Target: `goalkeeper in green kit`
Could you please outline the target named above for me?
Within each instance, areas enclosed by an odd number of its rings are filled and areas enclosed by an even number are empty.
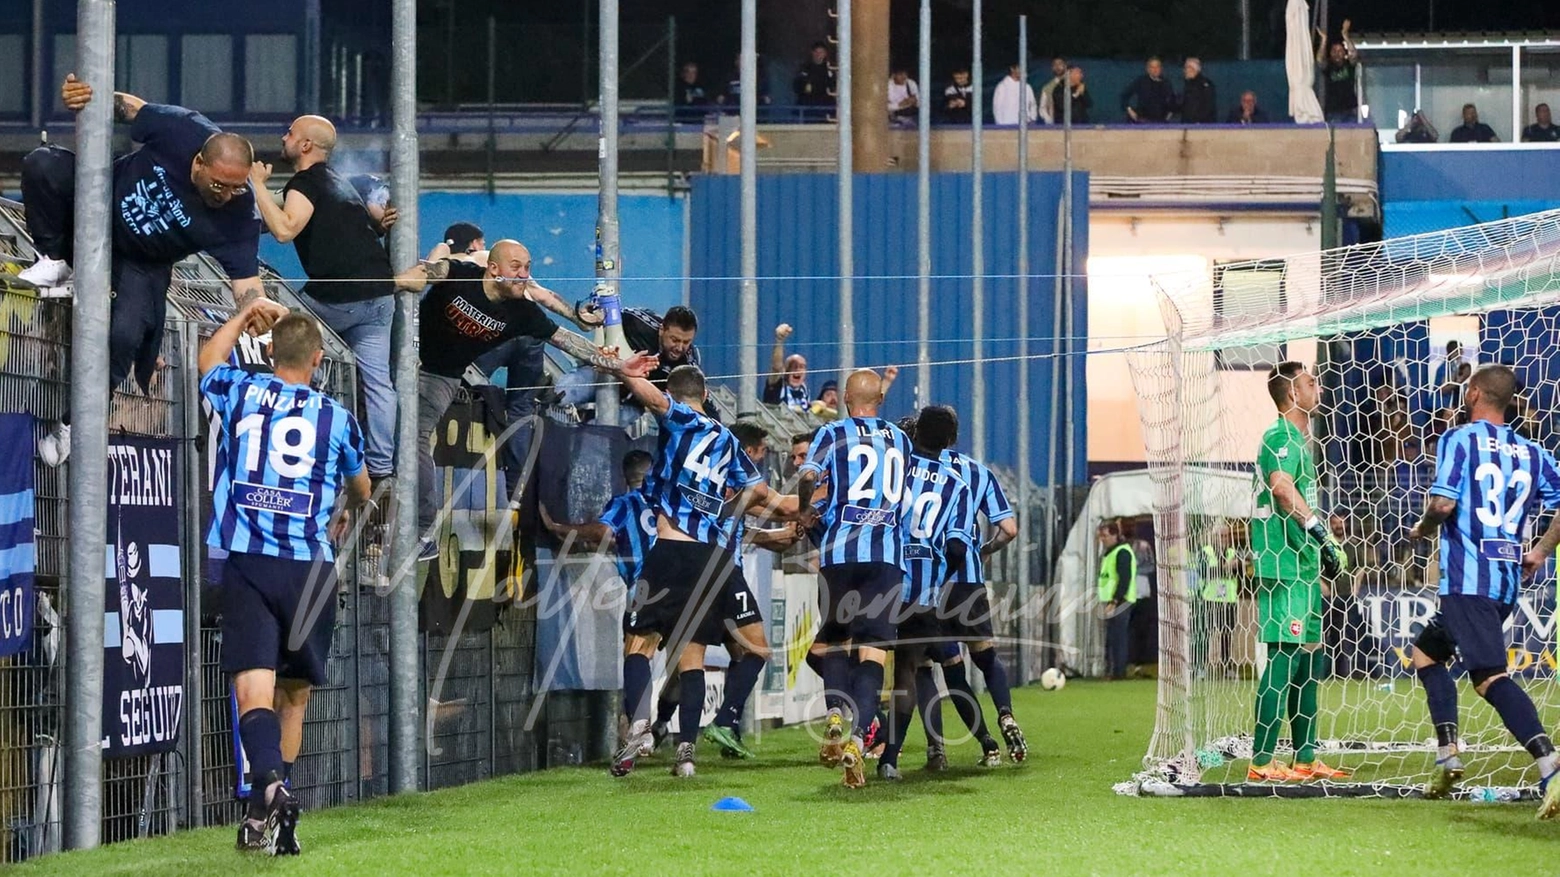
[[[1317,514],[1316,466],[1309,436],[1310,418],[1319,401],[1318,381],[1300,362],[1287,361],[1272,368],[1266,385],[1280,416],[1263,436],[1256,463],[1256,506],[1250,534],[1261,642],[1267,646],[1268,660],[1258,686],[1253,752],[1247,782],[1273,782],[1344,778],[1350,774],[1327,766],[1316,757],[1319,679],[1327,665],[1322,648],[1321,624],[1323,612],[1322,573],[1333,579],[1346,568],[1345,554]],[[1296,759],[1292,769],[1273,758],[1286,707]]]

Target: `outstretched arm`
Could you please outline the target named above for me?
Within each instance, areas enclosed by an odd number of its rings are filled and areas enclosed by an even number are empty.
[[[552,520],[545,507],[539,504],[538,513],[545,527],[567,546],[571,544],[579,545],[587,550],[597,550],[609,544],[613,536],[612,529],[600,521],[579,524],[559,523]]]
[[[93,90],[90,85],[77,79],[74,73],[68,74],[61,88],[62,102],[73,112],[79,112],[87,106],[93,96]],[[140,109],[145,105],[146,101],[132,94],[114,91],[113,100],[114,117],[117,122],[127,123],[133,122]]]
[[[792,335],[793,329],[789,324],[782,323],[775,329],[775,341],[772,351],[770,373],[765,380],[768,385],[777,385],[783,380],[785,355],[784,348],[784,341]]]
[[[530,300],[548,310],[569,320],[585,330],[591,330],[602,325],[604,318],[602,311],[598,306],[587,304],[577,309],[563,300],[557,293],[542,286],[533,279],[527,281],[526,294]]]
[[[601,371],[607,371],[623,377],[644,377],[657,361],[656,357],[646,354],[638,353],[626,360],[620,358],[607,349],[599,348],[589,340],[565,328],[559,327],[549,339],[549,343],[579,360]]]
[[[251,323],[264,320],[274,323],[277,319],[290,313],[284,305],[262,297],[251,301],[237,311],[201,346],[198,357],[198,365],[201,376],[228,360],[239,337]]]

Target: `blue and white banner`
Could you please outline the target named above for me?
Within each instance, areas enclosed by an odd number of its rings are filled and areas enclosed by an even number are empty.
[[[132,436],[114,436],[108,445],[108,543],[105,547],[106,599],[104,633],[103,738],[106,758],[171,750],[176,745],[184,707],[184,603],[180,547],[176,441]]]
[[[1436,614],[1437,598],[1434,590],[1373,588],[1363,588],[1354,596],[1363,624],[1356,647],[1393,675],[1411,675],[1411,644],[1422,628]],[[1508,671],[1514,675],[1536,678],[1554,678],[1556,674],[1556,586],[1553,576],[1541,575],[1541,583],[1525,587],[1505,625],[1508,647]],[[1454,665],[1454,673],[1461,669]]]
[[[0,657],[14,655],[28,648],[31,641],[34,623],[36,545],[35,540],[34,456],[34,418],[29,414],[2,414],[0,418],[0,446],[13,450],[0,463]]]

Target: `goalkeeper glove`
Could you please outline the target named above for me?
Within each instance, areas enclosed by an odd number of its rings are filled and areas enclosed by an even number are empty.
[[[1320,545],[1320,558],[1323,575],[1329,579],[1335,579],[1348,570],[1348,562],[1342,547],[1315,514],[1305,523],[1305,531]]]

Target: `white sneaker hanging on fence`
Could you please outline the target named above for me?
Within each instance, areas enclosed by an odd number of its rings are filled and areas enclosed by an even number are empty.
[[[68,459],[71,448],[70,443],[71,425],[61,423],[40,441],[38,448],[38,454],[41,460],[49,467],[57,467]]]
[[[34,264],[18,273],[18,279],[42,290],[58,288],[71,278],[73,271],[68,262],[47,257],[40,257]]]

